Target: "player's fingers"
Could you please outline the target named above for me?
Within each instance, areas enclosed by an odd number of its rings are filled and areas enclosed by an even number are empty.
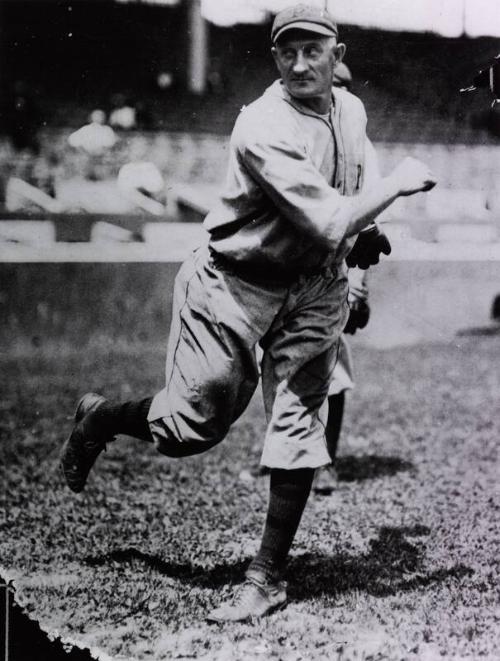
[[[385,235],[382,235],[379,240],[380,246],[380,252],[386,255],[387,255],[391,254],[392,250],[391,244],[390,243],[388,239]]]
[[[428,180],[424,185],[422,189],[422,192],[426,192],[431,190],[431,189],[435,187],[436,183],[437,183],[436,180]]]

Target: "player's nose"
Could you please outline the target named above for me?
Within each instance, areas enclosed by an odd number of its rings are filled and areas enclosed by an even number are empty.
[[[293,64],[293,72],[299,74],[304,73],[307,69],[307,63],[303,55],[300,51],[297,55]]]

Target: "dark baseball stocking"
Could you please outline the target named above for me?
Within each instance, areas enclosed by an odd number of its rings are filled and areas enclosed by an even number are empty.
[[[268,511],[261,546],[255,558],[249,568],[264,571],[270,580],[275,580],[283,570],[290,549],[309,495],[314,474],[314,469],[305,468],[292,470],[272,469],[270,477],[270,497]]]

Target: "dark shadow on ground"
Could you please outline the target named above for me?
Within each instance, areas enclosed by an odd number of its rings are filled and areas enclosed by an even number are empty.
[[[369,455],[359,456],[349,455],[347,456],[341,456],[336,459],[335,466],[339,481],[360,481],[394,475],[399,472],[409,471],[415,469],[412,463],[395,456],[385,456]]]
[[[338,457],[335,462],[336,473],[338,481],[352,482],[380,478],[378,477],[392,476],[398,473],[412,470],[416,470],[413,464],[398,457],[392,456],[362,455],[364,456],[347,455]],[[251,473],[254,478],[265,476],[270,474],[270,468],[257,466]]]
[[[422,524],[410,527],[382,527],[378,538],[371,540],[369,552],[355,557],[345,554],[333,556],[313,554],[306,554],[292,559],[288,571],[293,579],[290,583],[289,595],[292,599],[301,600],[326,594],[334,596],[355,591],[365,592],[375,596],[384,597],[428,586],[434,583],[440,583],[450,578],[459,579],[474,573],[471,569],[463,565],[427,571],[424,560],[425,550],[424,537],[430,534],[430,530]]]
[[[305,554],[292,559],[287,571],[290,598],[299,601],[322,595],[335,595],[359,591],[382,597],[392,595],[402,591],[410,591],[452,578],[458,579],[472,574],[472,570],[463,565],[427,571],[424,562],[425,545],[422,538],[430,534],[430,529],[421,524],[410,527],[382,527],[376,539],[371,540],[369,552],[358,556],[343,554],[331,556],[321,554]],[[97,566],[118,562],[127,563],[137,561],[142,562],[159,573],[204,588],[215,589],[228,584],[242,582],[249,560],[222,564],[209,568],[187,564],[170,563],[150,554],[145,553],[135,548],[112,551],[106,555],[86,558],[86,564]]]
[[[143,563],[160,574],[191,583],[199,587],[210,588],[221,587],[229,583],[236,583],[242,580],[249,560],[241,561],[231,564],[220,564],[210,568],[188,564],[183,564],[168,562],[157,556],[143,552],[135,548],[131,547],[124,549],[119,549],[102,556],[85,558],[86,565],[99,566],[115,563],[130,563],[136,561]]]

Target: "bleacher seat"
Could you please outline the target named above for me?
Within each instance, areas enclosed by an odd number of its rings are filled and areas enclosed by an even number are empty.
[[[102,221],[98,221],[93,226],[91,230],[90,240],[93,242],[129,242],[134,241],[134,235],[131,231],[111,223]]]
[[[56,238],[56,230],[53,222],[46,220],[37,221],[33,220],[5,220],[0,222],[0,241],[4,241],[25,244],[49,244],[55,242]]]

